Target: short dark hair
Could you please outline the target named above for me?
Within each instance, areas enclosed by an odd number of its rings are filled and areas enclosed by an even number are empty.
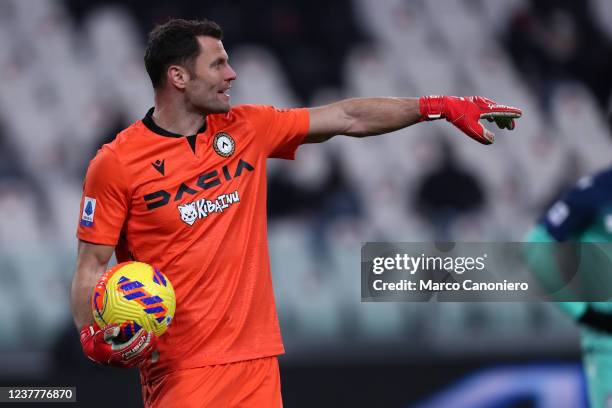
[[[191,64],[200,53],[200,47],[197,38],[199,36],[209,36],[221,40],[224,32],[216,22],[209,20],[195,20],[173,19],[164,24],[156,26],[149,34],[144,59],[146,70],[150,77],[153,87],[156,89],[165,83],[165,71],[171,64],[179,64],[186,65]]]

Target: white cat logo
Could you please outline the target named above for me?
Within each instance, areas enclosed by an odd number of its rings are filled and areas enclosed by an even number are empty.
[[[222,213],[231,206],[232,206],[240,202],[239,192],[236,190],[232,192],[220,195],[213,200],[209,200],[205,198],[200,199],[193,202],[177,206],[183,222],[191,226],[199,219],[207,218],[209,215],[214,214]]]
[[[178,209],[180,213],[182,221],[183,221],[189,225],[193,225],[197,218],[197,214],[196,203],[190,203],[183,205],[178,205]]]

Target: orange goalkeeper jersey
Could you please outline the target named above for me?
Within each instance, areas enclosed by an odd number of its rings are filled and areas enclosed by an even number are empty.
[[[90,163],[84,183],[79,224],[77,234],[79,239],[92,243],[116,246],[116,255],[119,262],[132,259],[152,264],[165,272],[175,288],[177,303],[175,317],[167,332],[158,341],[159,361],[142,367],[143,382],[173,370],[240,361],[284,353],[275,305],[269,263],[266,220],[266,158],[271,157],[293,159],[297,148],[309,129],[308,109],[279,110],[269,106],[241,105],[226,114],[207,115],[205,124],[197,135],[182,137],[159,128],[152,119],[152,108],[142,120],[119,133],[114,141],[103,146]]]

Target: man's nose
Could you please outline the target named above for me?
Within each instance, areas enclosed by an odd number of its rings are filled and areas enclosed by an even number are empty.
[[[225,79],[228,81],[232,81],[236,79],[237,78],[237,74],[236,73],[231,66],[228,65]]]

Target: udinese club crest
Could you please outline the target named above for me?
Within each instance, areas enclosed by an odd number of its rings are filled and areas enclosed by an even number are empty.
[[[213,143],[213,146],[216,153],[223,157],[229,157],[234,153],[235,149],[235,142],[232,137],[228,133],[220,132],[215,135]]]

